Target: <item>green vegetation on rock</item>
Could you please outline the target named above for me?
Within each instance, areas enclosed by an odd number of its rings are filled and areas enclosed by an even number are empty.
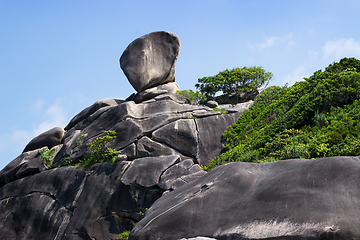
[[[202,94],[198,91],[194,92],[193,90],[183,90],[181,91],[177,91],[176,93],[185,97],[189,99],[192,105],[193,104],[200,104],[205,98],[203,94]]]
[[[224,153],[211,161],[206,170],[210,170],[219,165],[232,161],[255,162],[261,163],[294,158],[314,158],[336,156],[360,155],[360,61],[353,58],[342,58],[340,62],[331,64],[324,71],[318,70],[310,77],[289,87],[271,87],[262,92],[255,101],[250,110],[245,110],[242,116],[231,126],[225,132],[223,136],[227,144],[224,149]]]
[[[41,159],[43,163],[46,168],[46,169],[50,169],[54,168],[53,162],[54,160],[54,156],[56,151],[55,148],[54,148],[50,150],[48,148],[44,148],[39,152],[40,154],[40,159]]]
[[[252,93],[256,91],[260,88],[267,85],[270,80],[272,79],[273,75],[271,72],[267,72],[261,67],[253,66],[255,67],[249,67],[235,68],[230,70],[226,69],[213,76],[205,77],[198,79],[199,84],[195,84],[195,88],[199,89],[201,95],[203,96],[201,100],[206,102],[210,100],[214,100],[217,93],[221,92],[226,95],[234,94],[237,96],[239,96],[241,92]]]
[[[89,149],[83,160],[80,160],[80,164],[85,168],[89,167],[95,164],[96,163],[102,163],[108,161],[114,164],[116,162],[117,156],[119,152],[116,150],[108,147],[109,142],[113,139],[116,138],[116,132],[114,131],[101,131],[107,135],[100,137],[97,138],[92,142],[88,144],[90,148]]]
[[[88,168],[92,166],[97,163],[101,163],[109,161],[114,164],[117,162],[117,157],[120,152],[116,150],[109,147],[108,146],[111,141],[116,138],[116,131],[102,131],[106,135],[97,138],[92,142],[88,144],[89,148],[84,158],[80,160],[78,164],[71,158],[67,157],[58,165],[58,167],[69,166],[76,166],[84,168]],[[81,134],[77,142],[78,147],[83,144],[84,134]]]

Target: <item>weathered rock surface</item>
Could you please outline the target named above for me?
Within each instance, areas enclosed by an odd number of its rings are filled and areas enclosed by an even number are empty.
[[[108,110],[110,108],[104,108],[106,107],[110,107],[115,106],[119,103],[116,100],[112,99],[105,99],[95,102],[94,104],[83,110],[72,119],[64,129],[67,130],[71,129],[74,126],[78,123],[87,118],[96,112],[100,109],[104,110]],[[97,115],[101,115],[104,111],[99,111]],[[90,120],[89,118],[88,121]]]
[[[122,177],[121,180],[125,185],[138,185],[144,187],[153,187],[158,185],[160,177],[166,169],[167,169],[171,166],[180,161],[180,156],[176,155],[167,155],[169,156],[150,157],[146,157],[137,159],[132,162],[129,168]]]
[[[160,32],[154,32],[143,36],[130,43],[123,53],[120,59],[120,65],[129,81],[135,90],[139,92],[148,88],[155,87],[161,84],[175,81],[175,65],[180,49],[180,41],[177,35],[169,32],[162,31]]]
[[[152,88],[146,89],[136,94],[133,100],[135,103],[139,103],[156,97],[157,96],[168,93],[176,93],[179,89],[179,87],[177,83],[173,82],[169,82]]]
[[[208,101],[206,105],[209,107],[213,108],[217,108],[219,106],[217,102],[215,101]]]
[[[63,138],[65,132],[64,129],[63,129],[59,127],[55,127],[39,135],[31,140],[27,145],[23,151],[24,152],[26,152],[41,148],[46,146],[50,149],[55,146],[60,144]]]
[[[183,100],[180,95],[174,94],[164,94],[147,101],[137,104],[132,101],[126,101],[111,107],[90,122],[86,118],[79,122],[66,132],[63,141],[63,146],[59,153],[55,156],[55,166],[66,157],[74,159],[82,159],[87,150],[88,144],[101,135],[103,130],[113,130],[117,132],[116,140],[110,146],[117,150],[123,150],[131,145],[133,147],[122,153],[127,155],[129,159],[144,157],[178,154],[182,159],[193,158],[195,162],[205,165],[213,158],[220,154],[223,144],[221,139],[223,131],[239,117],[243,110],[229,114],[221,114],[206,106],[199,106],[187,104]],[[215,129],[211,130],[214,123],[218,127]],[[188,119],[196,115],[198,119]],[[81,143],[77,140],[82,136]],[[207,149],[212,149],[212,151],[207,151]],[[91,114],[88,118],[92,118]]]
[[[171,189],[175,189],[202,176],[206,174],[206,172],[202,170],[200,166],[198,164],[194,164],[193,160],[189,159],[185,160],[172,166],[165,171],[162,175],[158,184],[159,187],[165,190]],[[189,179],[190,176],[195,176],[196,173],[196,177],[193,179]]]
[[[159,189],[148,189],[125,185],[120,180],[130,163],[122,162],[115,166],[109,163],[105,163],[94,167],[88,172],[78,168],[66,167],[45,171],[7,184],[0,189],[0,216],[2,220],[0,227],[0,233],[3,239],[118,239],[117,234],[132,228],[133,224],[140,219],[138,212],[148,208],[163,192]]]
[[[153,204],[146,214],[145,218],[138,223],[130,235],[130,239],[176,239],[203,236],[221,239],[360,239],[360,157],[332,157],[328,158],[307,160],[303,159],[287,160],[265,164],[243,163],[239,162],[226,164],[216,168],[204,176],[176,190],[165,195]]]

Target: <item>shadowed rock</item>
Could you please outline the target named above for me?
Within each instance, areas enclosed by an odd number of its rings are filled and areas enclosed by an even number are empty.
[[[177,239],[204,236],[220,239],[341,239],[360,239],[360,171],[360,157],[332,157],[328,158],[309,160],[301,159],[285,160],[272,163],[260,164],[236,162],[219,166],[202,177],[165,195],[152,205],[142,220],[135,227],[128,239]]]
[[[31,140],[27,145],[23,151],[24,152],[25,152],[41,148],[46,146],[50,149],[55,146],[60,144],[64,135],[65,131],[61,128],[59,127],[55,127],[39,135]]]
[[[98,111],[98,110],[103,108],[103,110],[107,109],[109,109],[104,107],[107,107],[116,106],[118,103],[113,99],[105,99],[97,101],[94,104],[83,110],[74,117],[73,118],[64,129],[67,130],[71,129],[74,126],[78,123],[86,119],[91,115]],[[97,117],[102,113],[105,111],[99,111]]]
[[[134,160],[131,164],[129,168],[122,177],[121,180],[125,185],[138,185],[144,187],[152,187],[156,186],[159,182],[160,177],[163,172],[168,168],[180,160],[180,156],[176,155],[167,155],[169,156],[149,157],[141,158]]]
[[[175,65],[180,49],[180,41],[177,35],[169,32],[162,31],[160,32],[154,32],[143,36],[130,43],[123,53],[120,59],[120,65],[124,73],[135,90],[139,92],[145,89],[157,86],[164,83],[175,81]]]

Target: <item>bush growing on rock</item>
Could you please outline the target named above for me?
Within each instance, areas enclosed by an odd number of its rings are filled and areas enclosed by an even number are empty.
[[[230,70],[226,69],[213,76],[205,77],[198,79],[199,84],[195,84],[195,86],[200,92],[204,97],[204,101],[214,100],[215,96],[218,92],[222,92],[224,94],[229,96],[233,94],[236,96],[236,102],[238,102],[241,93],[252,93],[256,92],[260,88],[267,85],[274,75],[270,72],[265,71],[262,67],[252,66],[254,67],[249,67],[235,68]]]
[[[339,63],[330,64],[325,71],[318,70],[310,77],[296,83],[291,87],[272,87],[265,90],[255,101],[250,110],[245,110],[244,114],[231,126],[225,132],[223,137],[228,144],[224,147],[225,152],[211,161],[207,169],[209,170],[224,163],[233,161],[264,162],[293,158],[311,158],[352,155],[360,155],[360,61],[353,58],[342,58]]]

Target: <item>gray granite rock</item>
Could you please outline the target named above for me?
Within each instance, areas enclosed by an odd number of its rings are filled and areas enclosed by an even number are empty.
[[[129,168],[122,177],[121,180],[125,185],[133,185],[137,186],[138,185],[144,187],[153,187],[158,185],[161,174],[167,169],[171,166],[176,163],[180,160],[180,155],[166,155],[168,156],[150,157],[146,157],[137,159],[132,162]]]
[[[34,138],[28,143],[23,151],[24,152],[26,152],[41,148],[46,146],[50,149],[55,146],[60,144],[64,135],[65,131],[61,128],[59,127],[55,127],[41,134]]]
[[[360,187],[360,157],[333,157],[307,160],[303,159],[285,160],[271,163],[261,164],[236,162],[223,165],[214,169],[202,177],[165,195],[152,205],[145,217],[135,227],[130,235],[129,240],[144,239],[171,239],[190,238],[198,236],[205,236],[217,239],[343,239],[360,239]]]
[[[169,32],[162,31],[160,32],[154,32],[143,36],[130,43],[123,53],[120,59],[120,65],[130,83],[136,91],[140,92],[143,90],[160,85],[164,83],[175,81],[175,65],[180,49],[180,41],[177,35]]]
[[[206,172],[201,169],[200,165],[196,164],[194,164],[192,159],[187,159],[185,160],[172,166],[163,173],[160,179],[159,186],[161,188],[165,190],[171,189],[173,190],[192,181],[193,181],[202,176],[206,174]]]
[[[211,108],[215,108],[219,107],[218,103],[215,101],[211,101],[213,100],[209,101],[208,101],[206,105]]]
[[[137,145],[137,152],[136,156],[141,157],[154,157],[164,155],[175,155],[176,151],[173,149],[165,145],[152,140],[149,137],[145,136],[138,140]]]
[[[67,130],[71,129],[74,126],[78,123],[82,121],[90,116],[96,112],[100,109],[104,108],[107,110],[110,108],[105,108],[106,107],[112,107],[118,105],[118,103],[116,100],[112,99],[105,99],[97,101],[92,105],[83,110],[74,117],[72,118],[68,124],[64,129]],[[97,116],[96,114],[96,118],[104,112],[105,111],[99,111]]]
[[[197,134],[198,134],[195,123],[193,119],[180,119],[180,120],[170,123],[161,128],[160,128],[152,133],[152,139],[156,141],[164,143],[169,146],[175,149],[184,155],[194,158],[198,157],[197,156],[197,146],[198,138]]]
[[[162,84],[158,86],[146,89],[136,94],[136,95],[133,100],[135,103],[139,103],[147,100],[152,99],[160,95],[167,94],[175,94],[179,89],[179,87],[177,83],[173,82],[169,82],[169,83]]]

